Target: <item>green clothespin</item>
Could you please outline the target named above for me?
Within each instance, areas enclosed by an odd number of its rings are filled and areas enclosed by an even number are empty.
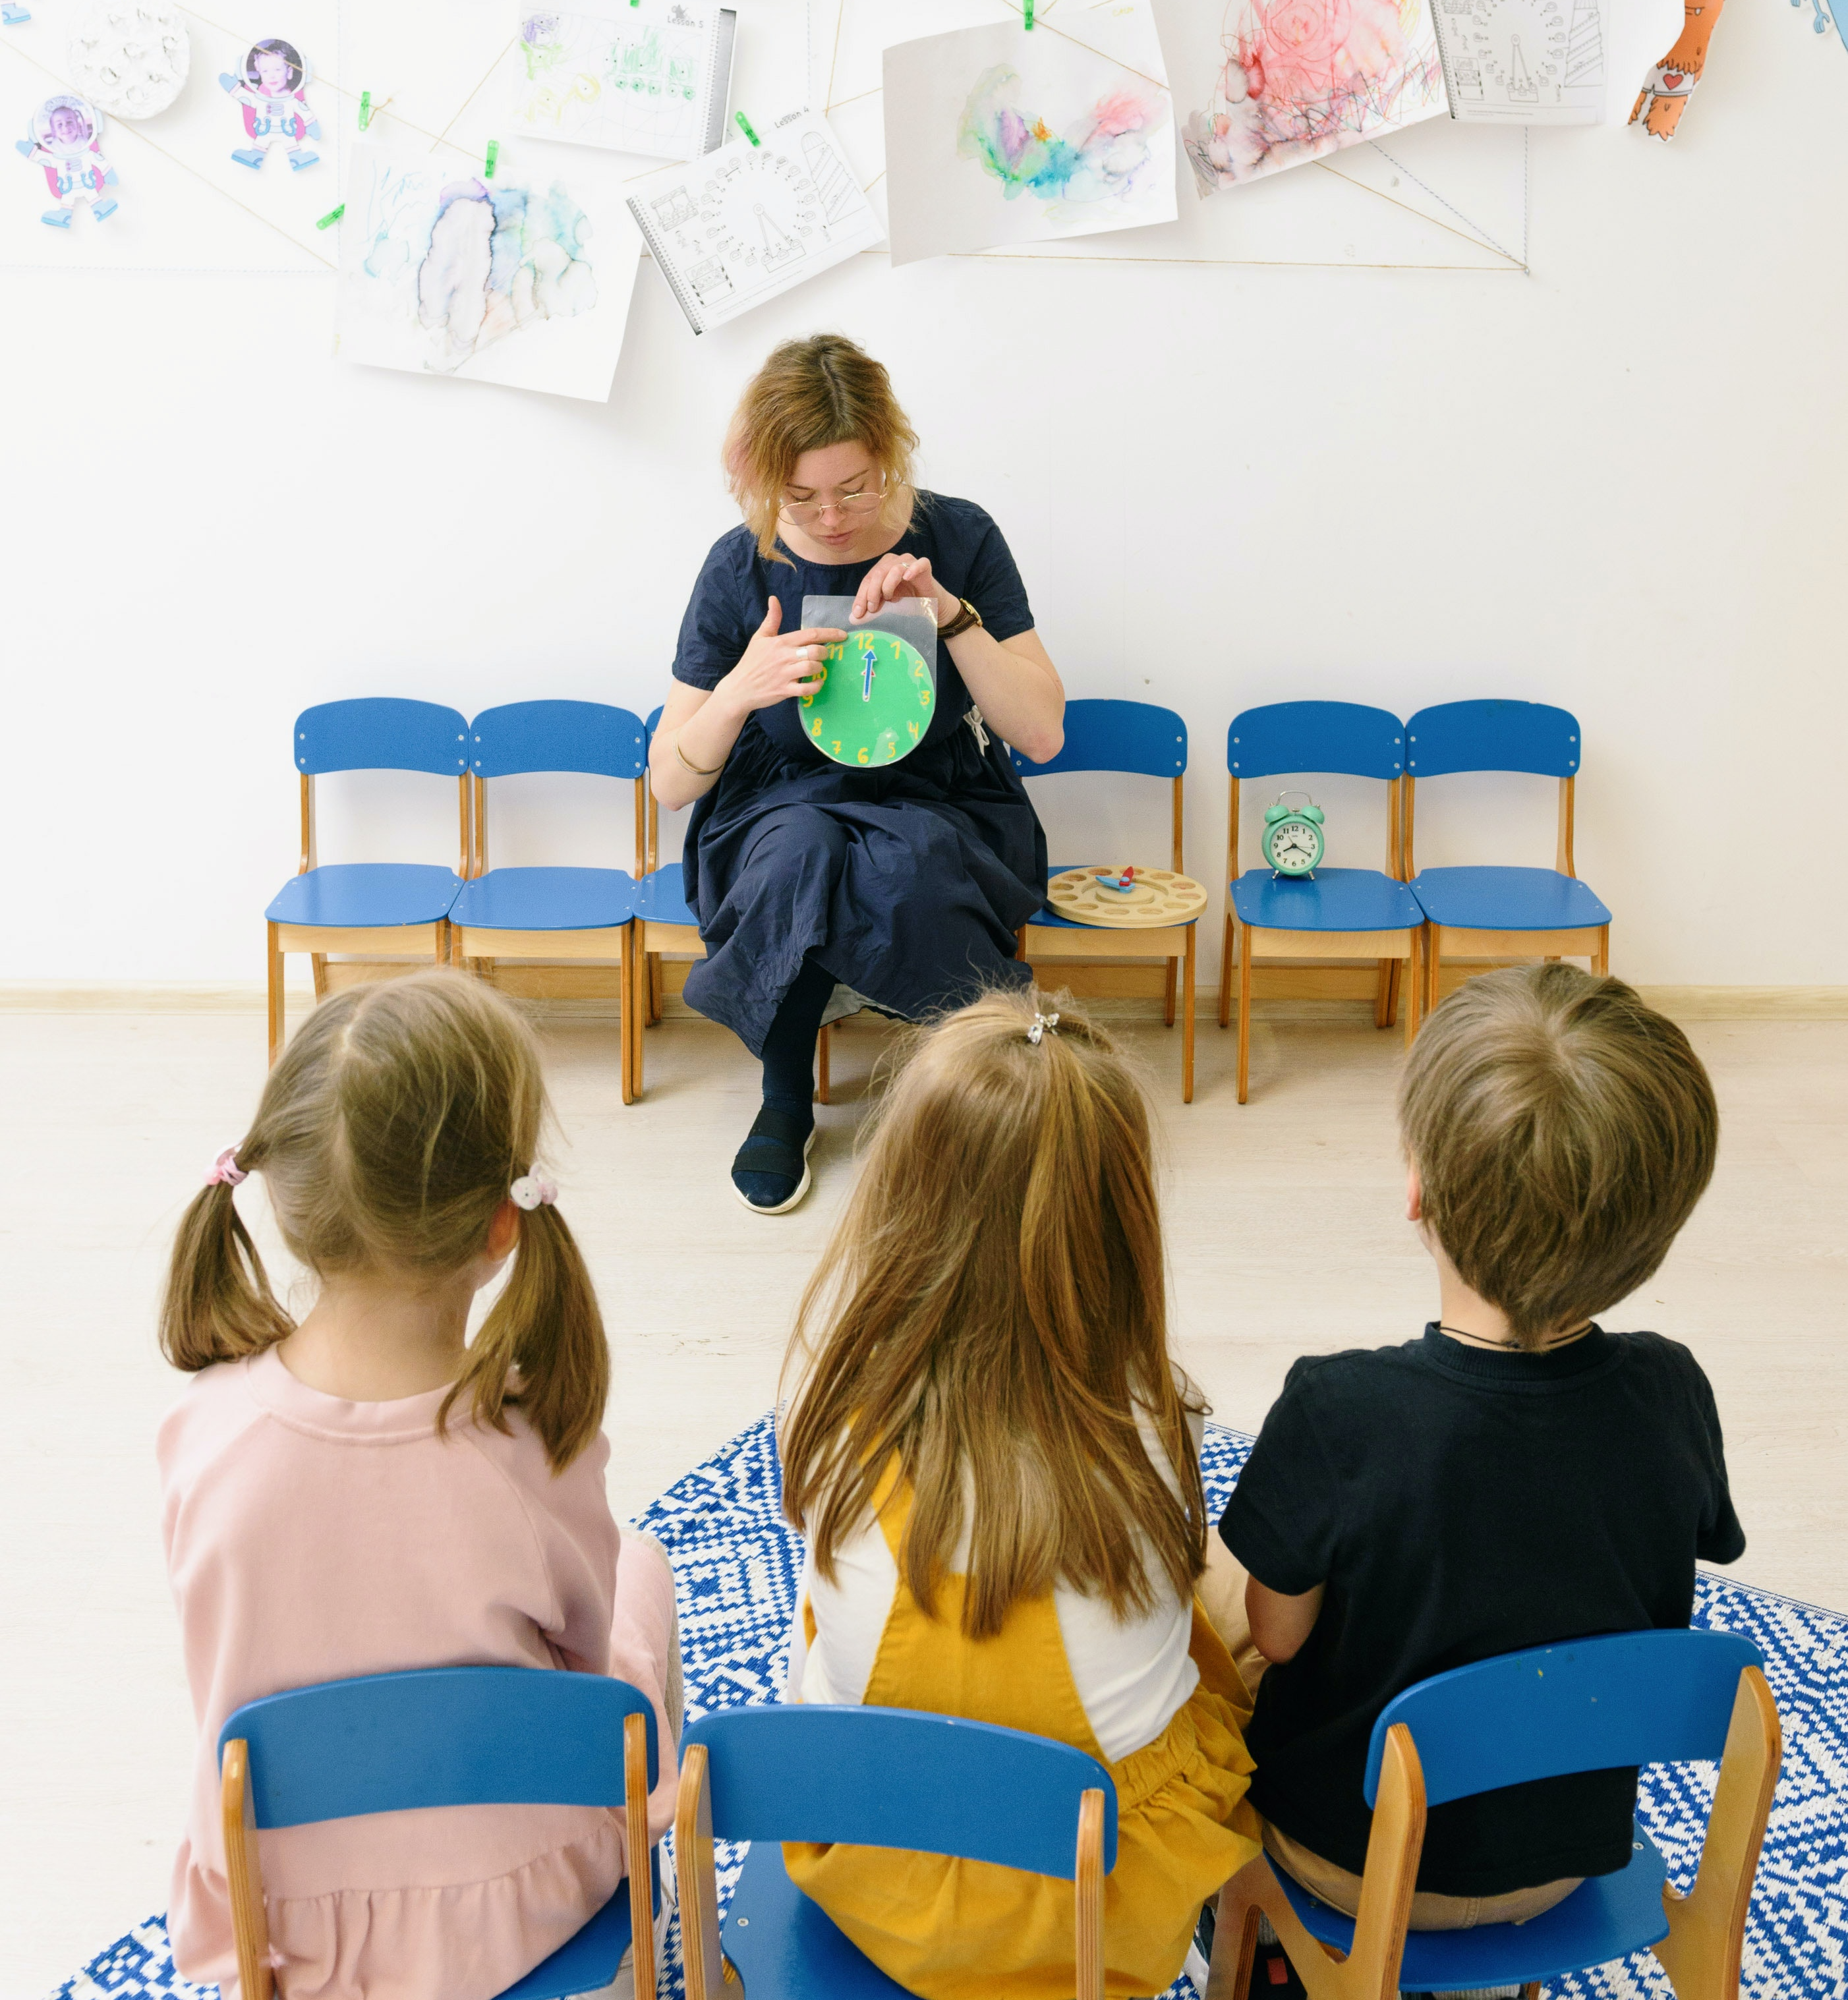
[[[1034,25],[1035,0],[1023,0],[1023,25],[1025,31],[1031,31]]]
[[[498,140],[490,140],[486,150],[485,178],[492,181],[495,175],[498,161],[499,147]]]
[[[372,109],[370,93],[369,90],[362,92],[359,111],[358,121],[359,129],[364,132],[369,127]]]
[[[754,148],[760,144],[759,139],[745,113],[741,110],[735,114],[735,123]]]
[[[325,230],[343,217],[346,205],[342,203],[318,220],[316,226],[318,230]]]

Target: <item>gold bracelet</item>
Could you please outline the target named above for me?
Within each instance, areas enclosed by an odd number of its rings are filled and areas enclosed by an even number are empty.
[[[724,769],[724,762],[719,766],[708,769],[693,765],[686,755],[681,747],[677,732],[674,745],[676,755],[683,765],[690,773],[703,777],[718,775]]]

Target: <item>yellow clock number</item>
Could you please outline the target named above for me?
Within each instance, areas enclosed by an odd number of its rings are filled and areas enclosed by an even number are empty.
[[[868,748],[863,744],[857,752],[857,762],[863,766],[867,764],[870,761]]]

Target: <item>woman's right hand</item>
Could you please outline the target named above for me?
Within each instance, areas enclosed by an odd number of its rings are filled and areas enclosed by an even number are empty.
[[[807,628],[785,634],[780,631],[782,610],[780,599],[772,594],[764,619],[738,662],[719,685],[729,706],[742,716],[815,691],[825,648],[845,638],[845,631],[832,628]]]

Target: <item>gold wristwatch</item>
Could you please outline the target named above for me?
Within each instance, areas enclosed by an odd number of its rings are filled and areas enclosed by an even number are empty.
[[[972,628],[982,627],[984,621],[976,607],[964,597],[960,599],[960,609],[957,615],[948,623],[938,628],[938,638],[942,641],[950,640]]]

